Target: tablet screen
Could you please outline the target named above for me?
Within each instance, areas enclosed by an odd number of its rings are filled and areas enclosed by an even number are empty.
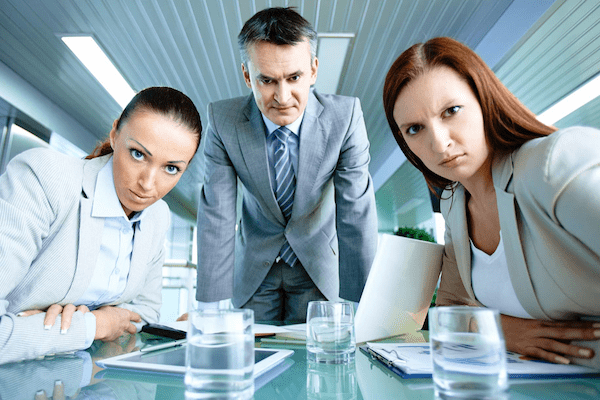
[[[174,349],[167,349],[163,352],[158,351],[149,353],[139,352],[133,353],[128,357],[122,359],[122,361],[143,363],[150,364],[159,364],[185,367],[186,348],[185,346],[181,346]],[[278,350],[270,349],[255,349],[255,365],[272,355],[278,353]]]
[[[168,373],[185,374],[186,343],[181,343],[171,347],[153,351],[139,351],[97,361],[96,363],[103,368],[114,368]],[[293,354],[293,350],[281,349],[273,349],[255,348],[255,356],[254,377],[258,376],[279,363],[284,359]]]

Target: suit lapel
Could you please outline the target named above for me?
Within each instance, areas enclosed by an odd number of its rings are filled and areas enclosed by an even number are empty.
[[[250,95],[249,100],[243,111],[248,120],[237,126],[237,137],[243,159],[256,188],[264,203],[276,219],[285,226],[285,220],[274,195],[270,181],[270,168],[267,154],[265,129],[261,114],[256,104],[252,95]]]
[[[542,309],[537,299],[525,259],[518,227],[516,204],[514,194],[507,190],[512,179],[513,173],[513,154],[499,161],[495,166],[493,170],[493,178],[495,187],[501,230],[504,234],[502,235],[509,272],[510,279],[518,299],[525,310],[534,318],[549,318]]]
[[[95,190],[96,180],[99,171],[106,163],[110,157],[101,157],[89,161],[85,164],[84,168],[80,206],[80,215],[78,251],[76,271],[70,288],[63,300],[64,303],[74,303],[82,296],[87,289],[92,278],[101,244],[102,234],[104,223],[104,218],[92,218],[91,213]]]
[[[448,224],[456,231],[452,236],[454,242],[455,256],[460,275],[463,282],[469,282],[465,289],[471,298],[476,299],[472,288],[471,261],[471,252],[468,231],[466,211],[466,200],[464,187],[458,186],[453,196],[451,207],[456,207],[451,214],[454,221]]]
[[[321,123],[319,118],[324,109],[322,105],[311,90],[301,128],[301,133],[299,139],[299,154],[296,189],[296,193],[301,193],[305,195],[301,196],[295,196],[292,214],[292,220],[295,214],[301,214],[305,203],[310,196],[308,194],[312,191],[314,184],[317,180],[318,173],[323,160],[328,139],[327,134]]]

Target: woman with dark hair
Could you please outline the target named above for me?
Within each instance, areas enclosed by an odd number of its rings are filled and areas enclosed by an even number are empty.
[[[193,102],[181,92],[167,87],[152,87],[139,92],[114,122],[108,139],[84,160],[73,158],[48,149],[35,149],[24,152],[13,159],[0,179],[0,364],[55,353],[88,348],[95,338],[110,342],[126,332],[135,333],[145,322],[158,322],[161,300],[162,265],[164,258],[164,241],[170,220],[169,208],[162,199],[176,184],[194,156],[200,142],[201,121]]]
[[[441,207],[446,223],[445,248],[437,305],[463,305],[492,307],[499,310],[508,350],[558,363],[578,362],[598,365],[599,356],[594,357],[600,331],[600,246],[600,131],[590,128],[576,127],[560,130],[543,124],[503,85],[487,65],[469,48],[450,38],[434,38],[423,44],[414,44],[395,61],[386,77],[383,96],[386,116],[393,134],[408,160],[423,173],[430,189],[442,188]]]

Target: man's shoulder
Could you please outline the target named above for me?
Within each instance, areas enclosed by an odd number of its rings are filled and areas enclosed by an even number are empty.
[[[343,110],[345,109],[350,111],[355,103],[359,102],[358,98],[354,97],[334,94],[324,94],[313,90],[312,92],[321,105],[327,109],[328,108]]]
[[[252,99],[252,95],[242,96],[217,101],[209,103],[209,109],[212,113],[220,115],[225,114],[230,115],[241,114],[245,108],[249,103]]]

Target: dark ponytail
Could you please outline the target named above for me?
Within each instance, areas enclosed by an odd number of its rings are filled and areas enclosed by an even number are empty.
[[[155,112],[170,117],[175,121],[184,125],[197,136],[196,151],[200,142],[202,127],[199,113],[190,98],[178,90],[168,87],[149,87],[137,93],[132,99],[122,112],[117,122],[116,127],[117,131],[136,111],[141,110]],[[113,152],[109,138],[97,145],[97,146],[85,159],[90,159],[106,155]]]

